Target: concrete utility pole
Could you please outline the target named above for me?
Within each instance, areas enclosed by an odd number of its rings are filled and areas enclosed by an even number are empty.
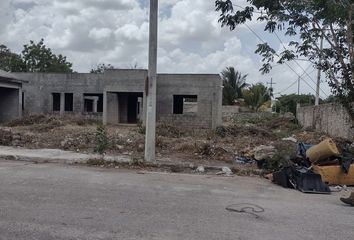
[[[271,100],[271,108],[273,108],[274,102],[273,100],[274,96],[272,96],[273,90],[274,92],[273,85],[277,83],[273,83],[273,79],[272,77],[270,82],[267,82],[267,86],[269,83],[270,87],[269,89],[269,93]]]
[[[146,125],[145,148],[145,161],[151,162],[155,162],[155,154],[156,132],[156,92],[157,70],[157,49],[158,27],[158,0],[150,0],[150,9],[149,32],[149,51],[148,74],[148,80],[146,81],[145,92],[147,101],[146,108]]]
[[[266,83],[270,85],[270,90],[269,88],[270,94],[272,93],[274,89],[273,90],[273,85],[277,84],[275,82],[274,84],[272,77],[270,82],[268,82]]]
[[[315,104],[316,106],[319,105],[319,98],[320,86],[321,74],[321,70],[319,67],[318,71],[317,80],[316,89],[316,93]],[[320,54],[320,61],[322,60],[322,56],[323,44],[323,35],[321,36],[320,51],[321,51]]]

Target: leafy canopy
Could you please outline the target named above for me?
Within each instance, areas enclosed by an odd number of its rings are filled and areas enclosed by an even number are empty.
[[[245,101],[246,104],[253,110],[258,111],[263,104],[270,100],[271,100],[271,91],[265,85],[261,83],[256,83],[258,84],[251,85],[247,90],[246,88],[243,92],[243,97]]]
[[[277,53],[269,44],[265,42],[258,44],[256,52],[263,57],[263,65],[261,69],[262,73],[268,73],[272,68],[272,63],[276,62],[281,63],[303,57],[307,59],[325,73],[333,94],[339,97],[342,103],[354,119],[354,113],[349,104],[354,101],[354,43],[353,38],[354,21],[353,17],[354,7],[354,0],[295,0],[247,0],[249,6],[240,8],[233,4],[239,1],[223,0],[215,0],[216,11],[220,12],[219,22],[224,26],[228,27],[233,31],[237,25],[246,23],[254,18],[256,12],[260,14],[257,20],[265,23],[264,31],[274,33],[281,31],[288,36],[294,36],[293,41],[289,42],[287,47],[281,52]],[[320,44],[321,37],[324,39],[324,47],[321,51]]]
[[[103,73],[107,70],[111,69],[115,69],[113,68],[115,67],[110,64],[100,63],[102,64],[98,64],[95,68],[91,69],[90,73],[97,73],[95,74]]]
[[[57,55],[52,52],[50,48],[46,47],[42,38],[38,43],[33,42],[35,41],[30,41],[29,44],[24,45],[24,49],[22,50],[21,54],[16,54],[11,52],[6,46],[2,45],[0,47],[0,69],[7,71],[16,72],[72,72],[72,63],[68,62],[65,56],[61,55],[62,54]]]
[[[30,41],[30,43],[25,45],[21,55],[24,63],[26,72],[72,72],[72,63],[66,61],[66,57],[60,54],[56,55],[52,53],[51,49],[46,47],[44,44],[44,39],[42,39],[37,43],[33,42],[35,41]]]
[[[223,105],[233,105],[235,100],[238,98],[242,98],[243,96],[242,90],[249,85],[246,83],[246,79],[248,75],[243,75],[239,72],[234,69],[234,67],[227,67],[226,69],[221,72],[221,77],[223,81]]]
[[[314,105],[315,101],[315,96],[310,94],[303,94],[299,95],[295,94],[291,94],[287,95],[282,95],[278,97],[274,107],[274,111],[283,113],[287,112],[290,112],[296,115],[296,108],[298,103],[302,105],[300,106]]]
[[[18,54],[12,53],[10,49],[4,45],[0,45],[0,69],[9,72],[17,72],[21,71],[23,67],[23,63],[21,58]]]

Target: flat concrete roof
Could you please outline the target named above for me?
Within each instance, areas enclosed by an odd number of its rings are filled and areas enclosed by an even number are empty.
[[[17,78],[16,76],[8,72],[1,70],[0,71],[0,78],[3,78],[16,80]]]
[[[9,83],[22,84],[24,82],[28,82],[23,80],[22,80],[18,78],[18,77],[11,73],[1,70],[0,71],[0,82],[5,82]]]

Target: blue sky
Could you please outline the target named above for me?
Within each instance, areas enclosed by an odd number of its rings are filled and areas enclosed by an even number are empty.
[[[128,68],[136,64],[142,68],[147,68],[148,26],[148,0],[0,0],[0,43],[5,44],[16,52],[21,51],[23,45],[30,40],[38,41],[44,37],[46,45],[52,48],[54,52],[66,55],[70,61],[74,63],[74,70],[81,72],[87,72],[100,63],[108,63],[120,68]],[[314,93],[316,76],[316,72],[307,62],[289,63],[294,72],[286,65],[276,66],[270,74],[262,75],[257,71],[260,67],[260,57],[253,52],[260,41],[250,30],[243,25],[232,32],[225,28],[223,30],[217,20],[219,15],[214,10],[214,0],[160,0],[159,28],[158,71],[173,73],[220,73],[225,67],[232,66],[248,76],[248,83],[262,82],[267,83],[272,78],[276,84],[274,88],[276,93],[287,88],[296,81],[298,75],[302,75],[301,88],[302,93]],[[263,32],[263,25],[254,21],[248,24],[263,39],[270,42],[273,47],[278,50],[282,50],[282,45],[274,36]],[[323,82],[321,97],[329,96],[329,87]],[[297,84],[295,84],[282,93],[297,93]],[[245,5],[245,0],[238,0],[238,5]],[[303,74],[303,69],[308,69],[307,74]],[[286,43],[289,38],[281,38]]]

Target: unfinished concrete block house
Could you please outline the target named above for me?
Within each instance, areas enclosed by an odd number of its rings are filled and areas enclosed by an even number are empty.
[[[147,79],[147,70],[121,69],[117,70],[107,70],[104,74],[78,73],[12,73],[18,79],[25,80],[22,85],[22,94],[17,95],[24,99],[19,99],[21,108],[26,113],[59,113],[64,114],[77,113],[85,115],[91,115],[102,116],[103,124],[135,124],[140,121],[144,123],[145,107],[145,86]],[[157,80],[157,121],[185,127],[214,128],[221,124],[222,104],[222,81],[218,74],[159,74]],[[6,110],[8,106],[0,106],[0,111]],[[3,90],[7,93],[11,90]],[[1,93],[1,97],[7,97]]]

